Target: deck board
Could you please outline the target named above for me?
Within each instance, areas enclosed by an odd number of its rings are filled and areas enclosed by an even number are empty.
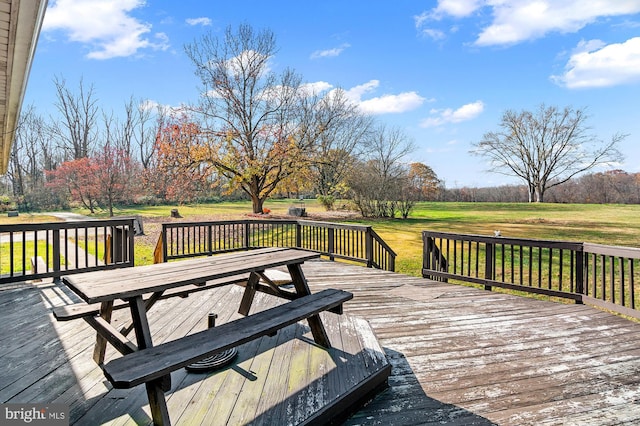
[[[636,424],[640,411],[637,395],[640,366],[638,336],[640,324],[582,305],[564,304],[448,285],[405,276],[399,286],[387,272],[373,271],[369,277],[350,284],[341,277],[335,276],[342,288],[357,294],[346,310],[368,319],[386,351],[393,366],[390,391],[384,393],[350,420],[346,424],[383,424],[387,419],[394,424],[420,424],[426,410],[434,415],[430,421],[448,424],[565,424]],[[305,270],[313,289],[332,281],[334,276],[322,276],[322,284],[315,281],[320,273],[320,265],[313,263]],[[377,275],[389,288],[387,294],[372,290],[359,290]],[[393,416],[388,412],[395,402],[402,415]]]
[[[328,359],[325,352],[314,345],[305,322],[244,346],[235,367],[206,377],[181,371],[172,374],[172,389],[166,397],[174,424],[252,424],[261,425],[298,423],[306,412],[319,409],[333,393],[339,393],[377,362],[388,362],[392,368],[388,388],[343,423],[347,425],[491,425],[634,425],[640,422],[640,324],[587,306],[553,302],[492,292],[334,262],[308,261],[302,267],[313,292],[334,287],[354,293],[354,299],[345,304],[345,315],[327,323],[327,330],[337,347]],[[50,311],[53,304],[74,302],[72,294],[49,283],[0,289],[0,314],[5,325],[0,332],[0,402],[60,402],[68,404],[74,424],[150,424],[150,417],[144,387],[113,391],[91,359],[94,334],[82,321],[55,322]],[[227,302],[240,287],[222,287],[216,303],[197,295],[160,301],[150,315],[154,342],[169,340],[206,328],[206,314],[214,310],[222,323],[237,317],[236,306]],[[121,325],[127,316],[125,310],[114,313],[114,322]],[[370,346],[383,348],[387,358],[367,352]],[[361,326],[372,327],[374,335],[354,332]],[[254,308],[261,309],[269,302],[265,295]],[[228,398],[230,392],[246,396],[240,399]],[[334,373],[330,375],[312,376],[311,371]],[[106,358],[117,356],[111,348]]]

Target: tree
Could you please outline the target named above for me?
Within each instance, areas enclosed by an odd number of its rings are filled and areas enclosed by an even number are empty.
[[[408,178],[409,180],[408,185],[415,193],[416,199],[423,201],[436,199],[441,187],[441,182],[431,167],[425,164],[417,162],[409,164]]]
[[[93,87],[85,88],[82,79],[79,84],[79,92],[75,93],[66,87],[66,83],[64,79],[55,78],[54,82],[57,93],[57,99],[56,106],[62,118],[53,122],[57,123],[52,127],[52,133],[57,137],[60,147],[65,150],[66,159],[80,159],[88,156],[97,137],[96,122],[99,110]]]
[[[8,172],[8,176],[12,184],[14,196],[23,196],[33,191],[43,185],[44,181],[43,162],[43,156],[47,154],[46,144],[48,140],[45,124],[42,119],[37,113],[34,106],[32,105],[24,109],[20,116],[9,164]]]
[[[98,165],[88,157],[64,162],[54,170],[47,172],[48,181],[47,186],[53,189],[66,189],[70,197],[73,201],[79,202],[92,213],[95,213],[95,209],[98,207],[99,191],[98,183],[96,177],[99,172]]]
[[[193,201],[208,187],[209,177],[214,173],[207,163],[200,160],[207,157],[209,148],[206,142],[207,138],[198,124],[190,121],[188,116],[184,114],[178,117],[169,117],[157,134],[155,151],[157,152],[155,167],[146,170],[146,183],[152,187],[156,194],[162,199],[181,203]]]
[[[316,194],[326,200],[342,196],[345,191],[345,180],[355,163],[354,157],[358,157],[364,148],[364,144],[370,135],[374,119],[359,112],[357,106],[347,101],[344,91],[337,88],[331,95],[324,98],[318,111],[332,119],[331,126],[322,132],[314,149],[313,160],[310,164],[310,178],[314,183]]]
[[[186,51],[196,68],[196,73],[202,84],[202,96],[198,107],[193,110],[202,114],[208,135],[208,152],[199,160],[215,167],[219,175],[227,180],[231,190],[239,188],[251,197],[253,213],[262,213],[264,200],[284,181],[304,167],[319,136],[332,125],[332,117],[322,117],[318,111],[320,97],[310,92],[301,83],[301,79],[292,69],[286,69],[278,75],[270,69],[269,61],[276,52],[275,35],[267,29],[256,33],[251,26],[244,24],[235,31],[228,27],[222,40],[209,34],[187,46]]]
[[[111,218],[114,214],[114,206],[121,203],[125,203],[133,201],[137,191],[138,164],[126,153],[125,149],[114,146],[107,142],[103,147],[95,156],[90,158],[91,169],[96,173],[93,178],[97,198],[101,206],[107,209]]]
[[[134,134],[139,161],[145,170],[149,168],[153,162],[156,152],[156,138],[160,131],[164,126],[166,118],[165,109],[159,105],[155,105],[148,101],[140,101],[135,112],[135,120],[136,124]]]
[[[32,105],[24,108],[20,116],[9,164],[7,176],[12,186],[13,194],[22,209],[39,209],[44,208],[49,209],[65,207],[64,195],[45,187],[45,172],[53,169],[62,161],[62,156],[53,144],[50,133],[50,127]]]
[[[367,156],[354,167],[348,181],[354,202],[364,217],[394,217],[399,207],[405,218],[408,214],[415,202],[408,197],[407,185],[409,181],[407,167],[401,160],[414,149],[413,142],[398,128],[388,128],[384,125],[379,125],[371,132],[367,142]]]
[[[516,112],[509,110],[503,114],[499,131],[485,133],[481,141],[474,144],[473,154],[486,158],[495,172],[518,177],[525,181],[529,191],[529,201],[543,202],[546,190],[566,182],[574,176],[598,166],[620,161],[622,156],[616,147],[627,135],[614,134],[610,141],[603,141],[590,133],[590,128],[586,126],[587,116],[585,110],[566,107],[562,110],[553,106],[547,107],[543,104],[534,112],[526,111]]]

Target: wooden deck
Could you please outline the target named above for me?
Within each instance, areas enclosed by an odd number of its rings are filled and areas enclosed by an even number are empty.
[[[345,305],[345,316],[338,320],[352,323],[345,333],[369,321],[393,369],[388,388],[344,423],[350,425],[414,425],[418,424],[479,425],[630,425],[640,423],[640,324],[586,306],[542,301],[425,280],[393,273],[325,261],[306,262],[302,267],[313,291],[329,286],[354,292],[354,299]],[[81,320],[57,324],[50,314],[50,305],[63,303],[69,296],[57,285],[15,286],[0,293],[0,402],[62,402],[70,405],[72,418],[76,424],[109,424],[149,423],[144,390],[110,390],[100,370],[90,361],[94,333]],[[246,424],[251,419],[238,417],[250,407],[255,424],[281,424],[276,414],[292,409],[303,392],[294,392],[293,405],[286,406],[274,391],[264,392],[259,400],[218,398],[217,388],[224,386],[226,393],[241,394],[245,385],[261,384],[264,364],[283,372],[279,389],[290,388],[299,379],[315,385],[306,396],[317,395],[329,387],[336,387],[340,384],[300,378],[316,368],[306,368],[289,372],[277,362],[287,362],[286,354],[301,352],[285,345],[282,353],[266,362],[252,361],[274,352],[258,343],[238,360],[238,366],[203,380],[188,374],[172,379],[179,391],[173,391],[168,400],[171,417],[184,424],[219,424]],[[207,298],[194,295],[186,299],[172,299],[185,305],[179,327],[175,319],[151,317],[152,327],[166,338],[201,323],[210,310],[229,317],[233,307],[223,302],[215,306],[205,306]],[[302,347],[312,364],[320,352],[302,336],[306,328],[303,323],[271,339]],[[239,404],[235,415],[218,415],[230,404]],[[367,352],[352,348],[342,354]],[[361,344],[375,348],[375,341]]]

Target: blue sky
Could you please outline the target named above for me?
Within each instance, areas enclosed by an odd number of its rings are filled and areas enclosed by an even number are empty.
[[[379,121],[403,128],[418,147],[409,160],[429,164],[448,187],[487,186],[518,182],[502,175],[487,172],[487,165],[469,153],[472,142],[478,142],[487,131],[497,130],[504,110],[534,110],[541,104],[587,109],[593,134],[608,141],[615,132],[629,135],[621,146],[626,161],[613,167],[640,173],[640,0],[545,0],[333,1],[284,1],[120,0],[49,0],[25,99],[25,105],[34,104],[41,113],[53,112],[55,99],[54,76],[63,77],[71,89],[77,88],[81,77],[86,85],[92,83],[101,107],[119,113],[130,96],[167,106],[178,106],[198,99],[198,82],[183,47],[209,31],[222,35],[226,27],[247,23],[257,29],[268,28],[276,34],[279,51],[270,64],[275,71],[291,66],[307,81],[329,89],[339,87],[345,89],[362,110],[375,115]]]

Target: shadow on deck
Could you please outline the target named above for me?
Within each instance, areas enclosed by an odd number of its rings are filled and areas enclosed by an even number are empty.
[[[315,261],[302,265],[313,292],[328,287],[354,292],[354,299],[345,305],[345,316],[332,316],[326,331],[341,343],[327,353],[305,336],[308,330],[304,322],[280,331],[279,335],[244,345],[234,366],[211,375],[191,374],[181,371],[172,374],[173,389],[168,394],[169,411],[175,424],[294,424],[304,422],[303,411],[316,410],[365,372],[349,369],[354,357],[360,357],[362,369],[380,371],[390,364],[389,387],[377,395],[371,402],[343,422],[348,425],[415,425],[568,424],[575,425],[638,424],[640,413],[640,325],[583,305],[566,305],[491,292],[333,262]],[[56,402],[68,404],[73,424],[149,424],[147,397],[142,386],[129,390],[113,390],[91,358],[95,332],[81,321],[57,323],[50,313],[51,306],[74,301],[63,288],[44,283],[0,290],[0,317],[4,325],[0,331],[0,402]],[[237,304],[227,302],[240,288],[226,287],[228,294],[210,298],[193,295],[186,299],[170,299],[158,304],[149,314],[155,341],[169,339],[206,326],[206,314],[216,312],[222,321],[235,315]],[[374,330],[363,338],[350,339],[349,334],[364,327]],[[119,311],[113,321],[123,321],[125,312]],[[383,349],[387,360],[375,352]]]

